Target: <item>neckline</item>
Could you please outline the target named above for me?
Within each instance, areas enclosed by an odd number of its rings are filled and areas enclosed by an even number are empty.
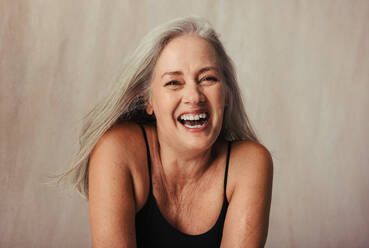
[[[221,224],[222,219],[224,219],[223,222],[225,220],[225,216],[222,218],[225,214],[228,207],[228,202],[226,198],[226,196],[223,200],[222,206],[215,223],[210,229],[200,234],[189,234],[182,231],[173,226],[171,223],[169,223],[163,214],[158,206],[156,199],[152,191],[149,195],[150,200],[154,206],[155,210],[159,213],[159,216],[166,225],[171,229],[177,233],[185,237],[194,237],[192,238],[198,237],[202,237],[207,235],[215,230],[217,226]]]

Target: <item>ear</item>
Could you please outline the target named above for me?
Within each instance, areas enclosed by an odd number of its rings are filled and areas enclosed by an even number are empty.
[[[149,103],[147,103],[146,108],[146,110],[147,114],[152,115],[153,113],[153,108],[151,104]]]

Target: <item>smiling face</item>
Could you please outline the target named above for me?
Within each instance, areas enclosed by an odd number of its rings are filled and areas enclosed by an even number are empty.
[[[149,114],[154,113],[156,117],[156,123],[159,141],[164,142],[172,147],[175,147],[187,150],[205,150],[212,146],[218,137],[222,126],[223,117],[225,102],[225,85],[217,60],[217,56],[216,52],[209,42],[196,35],[188,34],[173,39],[165,46],[160,55],[155,66],[152,78],[151,97],[146,109]]]

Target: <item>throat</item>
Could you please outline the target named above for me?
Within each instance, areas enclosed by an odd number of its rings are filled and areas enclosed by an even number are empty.
[[[188,173],[184,173],[179,170],[169,173],[162,168],[159,169],[156,179],[158,193],[162,195],[166,202],[172,206],[176,206],[178,207],[186,205],[196,199],[200,192],[201,193],[206,192],[214,177],[216,170],[216,164],[210,162],[206,167],[200,168],[193,168],[197,171],[188,171]]]

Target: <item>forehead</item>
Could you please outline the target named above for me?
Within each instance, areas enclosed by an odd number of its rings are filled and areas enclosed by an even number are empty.
[[[187,72],[192,72],[200,69],[204,67],[218,67],[216,51],[210,43],[204,39],[196,35],[190,34],[177,37],[170,41],[164,48],[158,58],[155,68],[155,72],[158,73],[177,70]]]

